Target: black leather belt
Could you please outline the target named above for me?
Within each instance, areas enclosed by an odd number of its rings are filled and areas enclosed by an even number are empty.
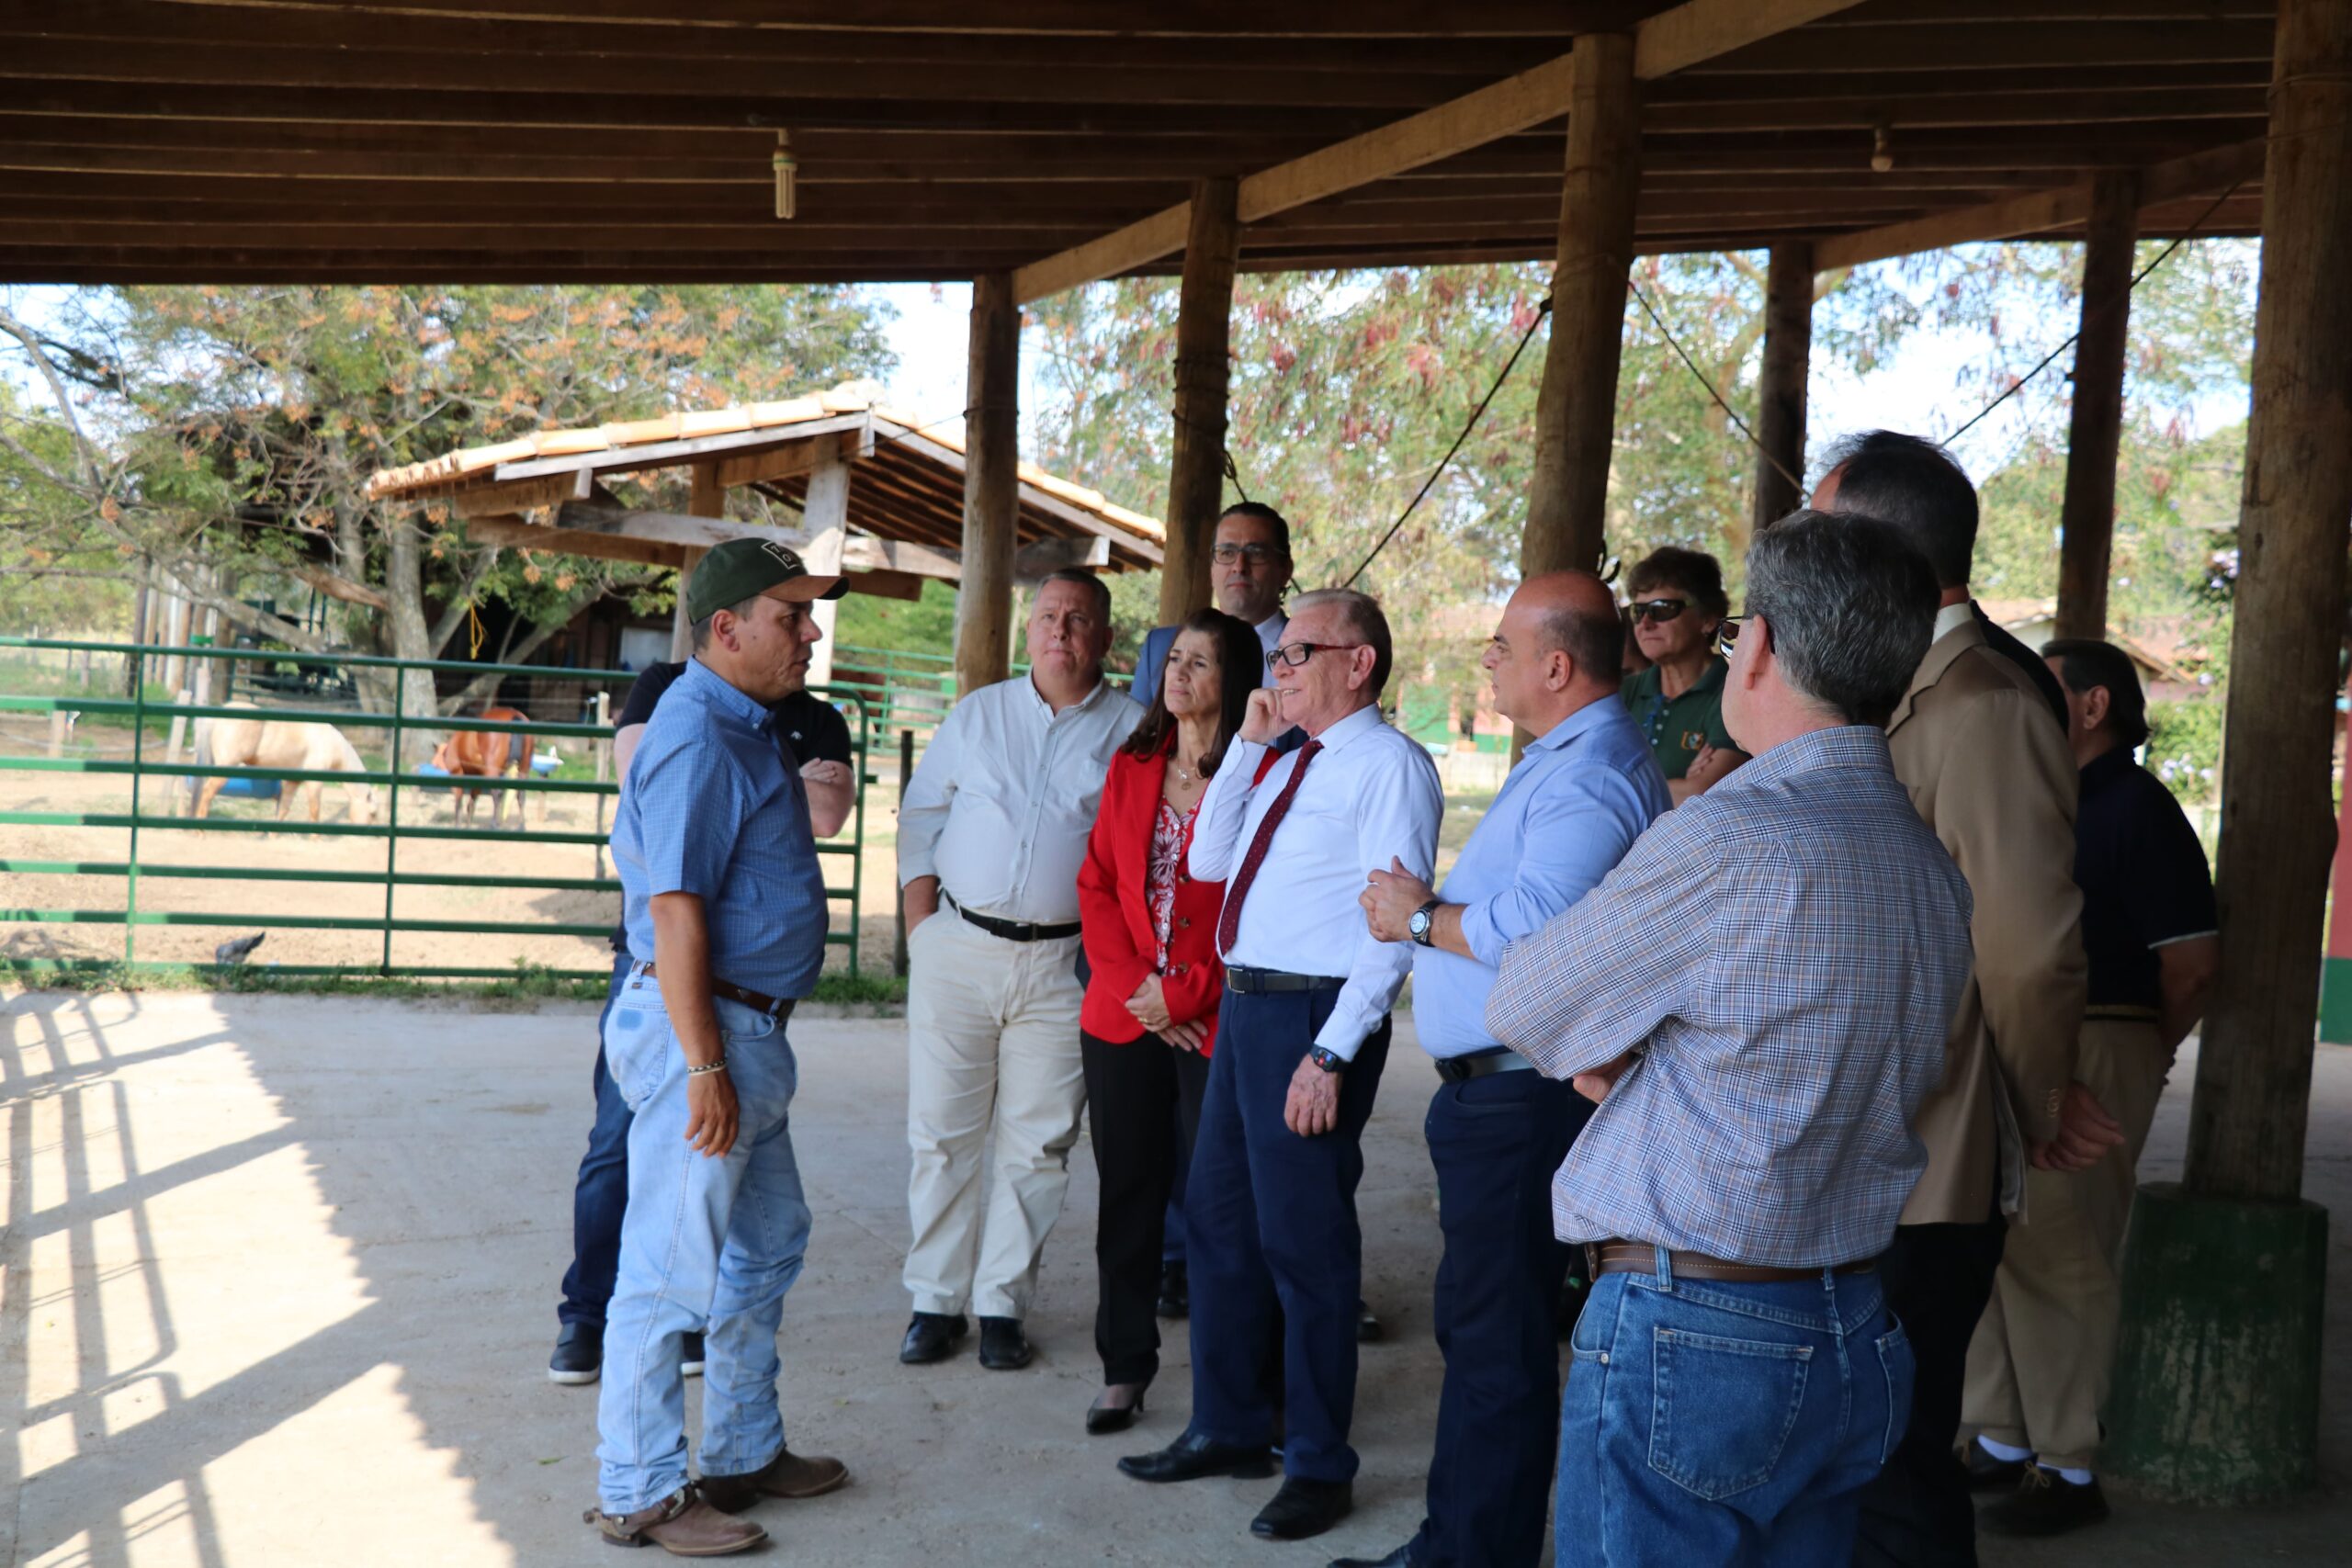
[[[1047,924],[1012,921],[980,914],[964,908],[943,888],[940,895],[943,901],[966,921],[989,934],[1007,940],[1023,942],[1060,939],[1079,935],[1082,928],[1079,922]]]
[[[797,1004],[795,998],[778,998],[714,977],[708,985],[713,995],[750,1008],[781,1023],[788,1021]],[[649,962],[642,965],[641,973],[650,977],[657,977],[655,964]]]
[[[1456,1083],[1501,1072],[1532,1069],[1533,1065],[1506,1047],[1496,1046],[1487,1049],[1446,1058],[1436,1058],[1433,1064],[1440,1077],[1449,1082]]]
[[[1226,972],[1225,987],[1242,994],[1261,994],[1335,991],[1345,986],[1345,978],[1306,975],[1239,965],[1227,965]]]
[[[1821,1268],[1790,1268],[1740,1264],[1693,1252],[1668,1251],[1669,1269],[1676,1278],[1736,1282],[1774,1282],[1818,1280]],[[1588,1263],[1595,1278],[1608,1273],[1656,1271],[1656,1247],[1652,1245],[1614,1239],[1585,1245]],[[1841,1276],[1874,1271],[1875,1259],[1861,1259],[1834,1266],[1831,1271]]]

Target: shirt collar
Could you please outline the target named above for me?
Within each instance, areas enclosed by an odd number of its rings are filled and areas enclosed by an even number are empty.
[[[1940,607],[1935,619],[1931,642],[1940,639],[1973,618],[1973,601],[1964,600],[1958,604]]]
[[[773,716],[769,709],[738,689],[695,656],[690,659],[681,679],[688,683],[703,699],[741,718],[756,729],[765,729],[773,723]]]
[[[1873,725],[1845,725],[1810,732],[1788,740],[1750,760],[1707,792],[1712,796],[1731,788],[1758,788],[1776,784],[1798,773],[1834,767],[1874,767],[1892,774],[1891,754],[1884,732]]]
[[[1034,671],[1023,674],[1021,678],[1030,702],[1044,712],[1048,724],[1060,717],[1035,685]],[[1069,713],[1082,713],[1093,707],[1107,691],[1111,690],[1108,681],[1098,674],[1097,683],[1085,696],[1062,712]]]
[[[2135,764],[2131,748],[2119,746],[2084,764],[2080,771],[2080,795],[2089,796],[2114,781]]]
[[[1355,711],[1329,727],[1319,735],[1312,738],[1323,750],[1335,750],[1371,732],[1383,723],[1377,703]]]
[[[1701,676],[1679,696],[1668,701],[1679,701],[1684,697],[1703,694],[1722,688],[1727,677],[1728,662],[1723,656],[1712,656]],[[1663,697],[1663,671],[1661,667],[1654,664],[1634,677],[1638,682],[1645,682],[1642,689],[1644,695],[1653,694]]]
[[[1562,720],[1543,735],[1529,743],[1528,751],[1563,749],[1581,735],[1607,722],[1611,716],[1609,712],[1610,699],[1593,701]],[[1620,716],[1624,712],[1623,702],[1614,704]]]

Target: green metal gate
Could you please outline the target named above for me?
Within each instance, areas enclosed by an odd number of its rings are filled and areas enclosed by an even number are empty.
[[[0,693],[0,712],[120,716],[130,719],[132,739],[130,759],[0,756],[0,770],[127,775],[131,783],[129,813],[0,811],[0,825],[118,829],[129,834],[121,862],[0,858],[0,874],[119,877],[124,885],[123,909],[0,908],[0,924],[120,924],[124,930],[119,966],[136,972],[191,967],[139,958],[136,942],[141,927],[171,926],[381,931],[381,955],[375,964],[275,964],[276,974],[292,976],[373,975],[440,979],[513,978],[514,967],[395,965],[392,939],[402,932],[529,936],[605,937],[612,924],[396,919],[393,899],[401,886],[618,893],[618,878],[602,875],[606,830],[593,831],[531,829],[519,804],[535,792],[616,796],[618,782],[528,777],[478,781],[482,787],[517,790],[519,828],[401,825],[401,795],[450,789],[450,778],[411,771],[418,730],[502,732],[593,741],[610,739],[611,730],[594,724],[439,717],[425,722],[401,714],[397,698],[412,680],[442,672],[553,679],[608,689],[634,681],[628,672],[227,649],[0,637],[0,649],[119,656],[128,660],[130,698]],[[255,717],[390,731],[386,772],[346,773],[206,765],[153,755],[148,731],[158,719]],[[150,661],[172,658],[323,666],[389,672],[396,694],[392,712],[153,703],[144,682]],[[151,808],[157,784],[175,793],[181,780],[212,777],[373,786],[383,793],[380,820],[372,823],[246,820],[157,815]],[[180,864],[141,859],[141,835],[270,832],[379,839],[387,845],[382,871],[352,871],[289,865]],[[347,884],[381,889],[381,912],[326,917],[141,908],[141,878],[261,883]],[[598,874],[572,878],[400,871],[400,843],[432,840],[578,845],[591,848]],[[829,863],[848,861],[846,886],[827,878],[828,906],[847,902],[846,929],[828,929],[827,943],[847,947],[849,973],[858,973],[867,735],[865,695],[817,687],[817,694],[849,705],[854,784],[851,839],[817,845]],[[115,959],[0,959],[0,966],[20,973],[115,967]],[[603,979],[604,969],[554,969],[557,978]]]

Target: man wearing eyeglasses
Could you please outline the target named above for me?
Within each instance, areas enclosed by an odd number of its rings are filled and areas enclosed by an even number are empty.
[[[1212,550],[1214,588],[1219,608],[1254,626],[1265,651],[1273,652],[1288,625],[1281,604],[1293,573],[1288,524],[1272,506],[1247,501],[1228,508],[1216,522]],[[1168,655],[1180,627],[1171,626],[1154,628],[1146,635],[1129,693],[1136,703],[1148,707],[1159,688]]]
[[[1391,1006],[1411,964],[1411,949],[1374,939],[1357,902],[1370,874],[1396,868],[1429,881],[1442,808],[1442,785],[1428,750],[1383,721],[1376,705],[1393,660],[1388,625],[1377,604],[1363,593],[1330,589],[1300,596],[1273,660],[1272,686],[1252,694],[1249,717],[1202,802],[1188,862],[1191,875],[1228,882],[1217,938],[1227,978],[1186,1202],[1192,1281],[1193,1421],[1166,1450],[1120,1461],[1123,1472],[1153,1483],[1266,1473],[1280,1436],[1285,1481],[1250,1527],[1260,1539],[1297,1540],[1320,1533],[1350,1512],[1357,1456],[1348,1440],[1355,1392],[1361,1241],[1353,1198],[1363,1167],[1360,1142],[1388,1050]],[[1278,1349],[1283,1374],[1283,1431],[1278,1435],[1262,1372]],[[1295,725],[1307,739],[1259,776],[1275,735]]]

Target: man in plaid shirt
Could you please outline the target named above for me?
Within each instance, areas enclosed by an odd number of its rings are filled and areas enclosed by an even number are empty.
[[[1946,1031],[1971,967],[1969,887],[1896,779],[1882,729],[1928,644],[1939,596],[1933,570],[1894,529],[1870,520],[1800,512],[1758,536],[1748,556],[1747,615],[1723,628],[1734,649],[1724,699],[1725,726],[1752,762],[1657,821],[1594,892],[1504,955],[1487,1016],[1494,1036],[1601,1103],[1554,1181],[1556,1235],[1590,1247],[1597,1281],[1576,1331],[1563,1415],[1556,1531],[1560,1563],[1845,1562],[1852,1550],[1859,1495],[1905,1429],[1912,1380],[1911,1353],[1872,1269],[1926,1161],[1909,1122],[1944,1072]]]

